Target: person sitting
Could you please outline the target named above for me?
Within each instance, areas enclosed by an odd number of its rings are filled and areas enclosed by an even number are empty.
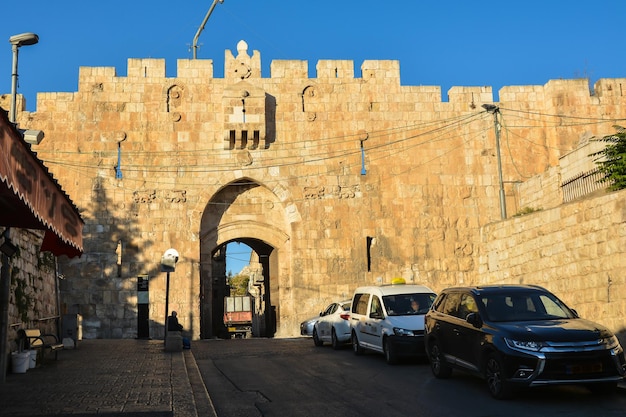
[[[171,314],[168,318],[168,323],[167,330],[170,331],[181,331],[183,330],[183,326],[179,323],[177,317],[177,312],[173,310]]]
[[[183,327],[178,321],[177,316],[177,312],[173,310],[171,314],[168,318],[167,325],[167,330],[170,331],[178,331],[182,332],[183,328]],[[187,338],[183,336],[182,338],[183,344],[183,348],[186,349],[190,349],[190,340]]]
[[[413,314],[417,314],[419,312],[420,306],[418,301],[416,300],[411,300],[411,311],[409,311]]]

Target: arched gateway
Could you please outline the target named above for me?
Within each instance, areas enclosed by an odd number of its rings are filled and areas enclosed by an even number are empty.
[[[279,316],[280,304],[280,282],[289,279],[291,225],[287,221],[286,206],[273,191],[249,178],[243,178],[224,187],[215,194],[208,203],[202,216],[200,234],[200,337],[207,338],[224,335],[223,314],[223,300],[227,290],[226,279],[226,244],[233,242],[241,242],[249,246],[258,259],[261,268],[260,275],[253,277],[256,292],[254,336],[272,337],[280,328]]]
[[[504,86],[495,105],[491,87],[451,87],[444,102],[440,86],[402,85],[398,60],[366,60],[360,64],[360,75],[351,60],[320,60],[314,66],[303,60],[278,60],[271,62],[269,76],[262,75],[261,55],[241,41],[235,54],[225,50],[223,78],[215,78],[212,60],[177,60],[176,77],[166,76],[165,59],[129,59],[126,75],[118,76],[114,67],[81,67],[76,93],[39,93],[36,113],[17,110],[21,126],[46,132],[44,141],[31,146],[75,203],[86,224],[83,230],[84,254],[78,259],[57,259],[62,314],[81,314],[83,338],[164,337],[165,311],[177,310],[181,323],[194,339],[219,336],[226,270],[224,249],[230,241],[249,244],[263,267],[262,335],[298,336],[300,323],[333,301],[348,299],[357,286],[387,283],[397,276],[438,290],[460,284],[519,282],[545,283],[587,294],[600,294],[607,276],[619,276],[617,243],[597,247],[606,255],[589,266],[589,246],[580,246],[580,227],[570,233],[572,244],[563,229],[568,215],[561,211],[561,179],[576,178],[583,166],[573,160],[591,153],[577,148],[582,139],[611,133],[616,120],[625,118],[624,78],[598,80],[590,97],[588,80],[552,80],[541,86]],[[168,248],[175,248],[181,256],[171,282],[159,268],[159,259]],[[549,256],[565,245],[575,251],[579,274],[560,274],[563,256]],[[482,106],[498,106],[507,124],[502,124],[506,151],[499,162],[494,114]],[[512,213],[532,209],[533,221],[516,218],[501,220],[502,206]],[[619,209],[604,208],[598,217],[620,225]],[[620,324],[624,321],[612,296],[605,315]],[[589,242],[596,242],[600,223],[587,214]],[[588,299],[580,311],[597,310],[600,300]],[[504,199],[498,197],[498,183],[504,186]],[[606,242],[618,239],[609,232]],[[25,166],[23,178],[32,178]],[[566,210],[584,210],[571,204]]]

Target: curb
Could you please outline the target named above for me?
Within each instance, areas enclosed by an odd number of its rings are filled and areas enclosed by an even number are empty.
[[[196,415],[202,417],[218,417],[209,394],[194,356],[191,350],[184,350],[183,356],[185,363],[188,382],[191,387],[195,407]],[[177,412],[173,416],[178,417]]]

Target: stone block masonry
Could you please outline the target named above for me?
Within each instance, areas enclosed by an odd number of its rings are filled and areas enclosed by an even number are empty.
[[[583,313],[604,305],[594,319],[622,328],[624,290],[619,265],[608,262],[623,256],[623,193],[599,196],[603,204],[580,200],[561,207],[557,176],[560,158],[576,149],[581,139],[611,133],[616,120],[626,118],[625,79],[598,80],[592,96],[586,80],[549,80],[545,85],[504,87],[500,92],[502,169],[507,209],[512,216],[527,204],[545,204],[544,211],[501,221],[494,119],[481,105],[493,103],[492,87],[452,87],[443,102],[440,86],[402,86],[398,60],[364,61],[358,75],[351,60],[322,60],[315,65],[316,77],[309,77],[309,62],[296,60],[272,61],[268,78],[261,73],[261,54],[241,41],[235,54],[226,50],[224,78],[213,78],[213,60],[178,60],[176,77],[166,77],[164,59],[128,59],[127,77],[117,76],[115,68],[80,68],[77,93],[39,93],[36,113],[19,112],[17,121],[45,132],[45,141],[33,148],[83,213],[85,254],[79,259],[60,260],[59,270],[67,278],[62,301],[83,316],[85,337],[128,338],[137,336],[139,313],[136,289],[137,276],[149,276],[148,317],[151,337],[163,337],[166,284],[158,263],[164,251],[173,246],[182,256],[171,278],[169,309],[178,311],[181,323],[195,338],[219,336],[223,330],[221,304],[226,291],[226,244],[239,241],[251,247],[263,273],[255,277],[261,336],[291,336],[299,334],[299,322],[319,312],[330,300],[349,298],[357,285],[387,283],[397,276],[438,289],[455,284],[517,281],[546,284]],[[612,302],[601,300],[609,275]],[[565,286],[564,276],[576,277],[580,285]],[[533,186],[521,186],[533,178]]]

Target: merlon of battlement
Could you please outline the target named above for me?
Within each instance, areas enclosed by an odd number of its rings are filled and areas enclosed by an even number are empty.
[[[388,91],[411,93],[414,100],[437,103],[442,101],[441,88],[437,86],[405,86],[400,84],[400,62],[396,60],[364,60],[360,67],[360,78],[355,73],[354,62],[350,60],[319,60],[315,67],[316,72],[315,77],[309,78],[309,62],[305,60],[275,60],[270,63],[270,78],[263,78],[261,71],[261,54],[255,50],[250,56],[246,41],[239,41],[236,56],[229,50],[225,50],[224,73],[223,80],[241,81],[245,80],[254,83],[254,79],[277,80],[312,80],[318,84],[331,83],[335,80],[347,83],[351,81],[365,83],[373,87],[380,86],[384,88],[394,87]],[[555,106],[577,105],[583,102],[591,104],[601,102],[603,98],[614,100],[618,97],[626,97],[626,78],[598,80],[591,90],[588,79],[564,79],[550,80],[543,85],[503,86],[499,91],[498,97],[500,102],[513,103],[532,103],[536,101],[549,100]],[[135,84],[142,78],[147,83],[162,83],[166,78],[166,67],[164,59],[147,58],[128,58],[127,77],[117,77],[115,67],[80,67],[79,76],[79,91],[107,91],[105,87],[107,83],[120,82],[115,79],[132,79]],[[212,59],[178,59],[177,64],[177,76],[170,78],[171,82],[188,86],[204,84],[214,79],[214,64]],[[491,86],[452,86],[447,93],[449,103],[467,103],[472,110],[472,103],[486,103],[493,102],[493,92]]]

